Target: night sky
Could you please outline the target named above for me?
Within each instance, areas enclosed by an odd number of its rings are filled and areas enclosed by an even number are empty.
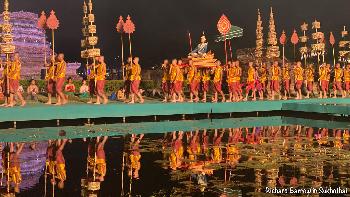
[[[264,33],[266,38],[268,26],[269,10],[271,5],[274,9],[278,37],[284,28],[289,37],[295,27],[300,35],[300,25],[304,21],[308,22],[310,29],[312,20],[317,19],[321,22],[321,31],[325,31],[328,40],[329,31],[333,31],[338,39],[344,24],[350,27],[350,0],[344,0],[255,0],[123,0],[94,0],[94,10],[99,40],[99,46],[106,58],[109,65],[116,64],[114,58],[120,55],[120,35],[114,30],[120,14],[125,18],[129,13],[136,26],[136,31],[133,36],[133,54],[141,57],[141,65],[149,67],[159,64],[163,58],[185,57],[189,51],[187,31],[191,31],[193,44],[197,43],[202,32],[205,31],[209,42],[209,46],[217,55],[222,56],[223,50],[223,43],[213,43],[214,36],[219,33],[216,28],[217,22],[222,13],[227,15],[232,24],[244,28],[244,38],[234,39],[232,44],[234,48],[255,47],[255,33],[257,13],[259,7],[263,16]],[[10,0],[10,11],[29,11],[40,13],[43,9],[47,14],[52,9],[54,9],[61,24],[56,34],[57,49],[65,53],[67,61],[80,61],[80,45],[82,22],[82,8],[83,0]]]

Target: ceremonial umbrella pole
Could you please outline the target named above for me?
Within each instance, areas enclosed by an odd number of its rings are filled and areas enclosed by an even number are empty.
[[[134,33],[135,29],[135,25],[132,21],[130,16],[128,15],[125,23],[123,27],[124,32],[128,34],[129,40],[129,49],[131,60],[132,58],[132,47],[131,34]],[[131,66],[133,64],[132,60],[131,62]]]
[[[9,99],[9,93],[10,95],[9,86],[9,77],[8,77],[10,62],[10,55],[14,53],[15,53],[15,47],[13,44],[12,26],[10,23],[9,0],[5,0],[4,3],[3,19],[2,30],[3,30],[2,35],[2,40],[1,53],[6,54],[6,66],[5,71],[6,75],[4,76],[6,79],[6,90],[7,102]]]
[[[295,61],[296,57],[295,52],[296,54],[295,49],[296,51],[295,47],[296,49],[296,44],[298,44],[299,40],[296,30],[294,28],[294,31],[291,37],[291,43],[292,43],[294,47],[293,48],[293,53],[294,55],[293,56]]]
[[[192,41],[191,34],[192,33],[188,32],[189,42],[190,48],[190,52],[194,51],[193,50],[192,45]]]
[[[52,56],[56,55],[55,54],[55,30],[57,30],[59,26],[59,21],[56,16],[54,11],[52,10],[50,13],[50,15],[47,20],[47,23],[46,24],[49,29],[51,29],[52,33]],[[53,59],[52,61],[54,61]]]
[[[42,10],[41,15],[38,20],[38,26],[44,33],[43,42],[44,40],[44,65],[48,64],[47,63],[46,45],[46,33],[45,28],[47,27],[46,25],[47,19],[46,15],[44,11],[43,12]]]
[[[124,31],[123,29],[124,23],[123,18],[121,15],[119,18],[118,24],[117,22],[116,29],[119,34],[120,32],[121,46],[121,61],[122,73],[122,77],[124,81],[125,78],[125,73],[124,56],[124,52],[123,35]],[[118,66],[117,69],[118,71]]]
[[[335,40],[334,36],[332,32],[330,32],[330,36],[329,41],[332,46],[333,61],[333,65],[335,65],[336,61],[335,60],[335,47],[334,49]]]
[[[230,31],[232,25],[231,24],[231,23],[227,17],[223,14],[222,15],[219,20],[217,24],[217,28],[221,35],[223,35],[224,39],[225,56],[226,60],[226,66],[228,61],[227,54],[227,49],[226,42],[227,38],[226,36]]]
[[[283,62],[282,60],[283,63],[283,67],[285,64],[285,49],[286,37],[284,29],[280,38],[280,43],[282,46],[282,50]]]

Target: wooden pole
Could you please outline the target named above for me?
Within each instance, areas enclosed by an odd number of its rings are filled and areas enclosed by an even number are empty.
[[[45,164],[45,171],[44,180],[45,178],[44,182],[45,186],[44,187],[44,197],[46,197],[47,191],[47,172],[48,164]]]
[[[333,65],[337,64],[336,63],[335,56],[335,49],[333,45],[333,51],[332,49],[333,55]]]
[[[224,36],[225,41],[224,39],[224,43],[225,55],[226,66],[228,62],[227,48],[226,43],[226,33]]]
[[[285,46],[283,43],[282,49],[283,63],[283,67],[285,64]]]
[[[55,53],[55,42],[54,33],[54,29],[52,29],[52,51],[53,49],[52,53],[53,57]]]
[[[131,39],[131,35],[129,32],[129,43],[130,55],[131,59],[133,59],[132,54],[132,45],[131,41],[132,43]],[[131,62],[131,66],[133,64],[132,60]]]
[[[124,80],[125,78],[125,73],[124,58],[124,50],[123,37],[123,33],[120,33],[121,37],[121,59],[122,65],[121,63],[122,67],[122,76]]]

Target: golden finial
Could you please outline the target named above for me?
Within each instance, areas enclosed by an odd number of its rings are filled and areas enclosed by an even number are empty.
[[[9,1],[7,0],[5,0],[4,5],[4,11],[7,11],[5,12],[9,11]]]
[[[89,0],[88,6],[89,8],[89,12],[92,13],[93,7],[93,5],[92,0]]]
[[[84,14],[87,14],[87,6],[85,0],[84,1],[83,10]]]
[[[307,31],[308,29],[308,25],[305,21],[301,26],[301,30],[303,31]]]

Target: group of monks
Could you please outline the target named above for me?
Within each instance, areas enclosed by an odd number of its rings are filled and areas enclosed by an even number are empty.
[[[266,98],[270,100],[281,99],[285,100],[291,97],[291,82],[293,81],[296,94],[295,99],[303,99],[303,84],[306,90],[306,95],[304,98],[310,98],[310,94],[314,96],[314,85],[318,84],[319,98],[326,98],[330,97],[337,98],[338,90],[343,98],[349,95],[350,87],[350,64],[342,68],[338,62],[332,70],[330,64],[322,63],[318,69],[318,73],[316,73],[313,63],[304,67],[300,61],[292,64],[287,63],[280,66],[279,61],[274,61],[269,68],[265,63],[258,66],[254,65],[254,62],[249,62],[246,76],[244,76],[239,61],[230,62],[226,65],[222,65],[220,61],[216,62],[216,66],[208,68],[195,66],[191,60],[185,65],[179,60],[173,59],[170,65],[168,60],[164,60],[162,67],[163,71],[162,84],[162,89],[164,94],[164,98],[163,102],[183,102],[185,99],[183,88],[186,74],[186,79],[190,93],[188,102],[196,102],[200,101],[199,92],[202,91],[202,102],[207,102],[207,94],[211,88],[213,95],[212,102],[218,102],[218,95],[221,95],[221,102],[228,102],[247,101],[250,95],[255,102],[258,93],[260,101]],[[229,96],[227,99],[223,92],[222,87],[224,83],[224,76],[226,76],[226,82]],[[329,86],[332,81],[332,92]],[[212,80],[212,86],[209,85]],[[247,79],[243,82],[243,78]]]

